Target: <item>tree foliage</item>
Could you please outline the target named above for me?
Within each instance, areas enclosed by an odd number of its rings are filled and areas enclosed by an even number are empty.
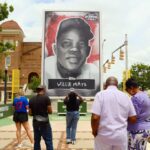
[[[11,50],[15,50],[15,45],[8,42],[4,43],[5,42],[0,42],[0,53],[7,52],[5,51]]]
[[[4,20],[4,19],[8,18],[9,14],[13,12],[14,10],[13,6],[11,5],[6,4],[8,3],[0,3],[0,21]],[[0,42],[0,53],[2,53],[8,50],[12,50],[13,49],[14,50],[15,49],[14,45],[8,42],[6,43]],[[0,27],[0,32],[2,30]]]
[[[12,5],[8,5],[7,3],[0,3],[0,21],[4,20],[4,19],[8,18],[9,14],[14,11],[14,9]]]
[[[14,11],[14,7],[11,5],[6,4],[8,3],[0,3],[0,21],[4,20],[4,19],[8,18],[9,14],[13,12]],[[1,41],[0,42],[0,54],[4,52],[7,52],[9,50],[13,50],[11,49],[15,50],[15,46],[13,44],[9,43],[10,42],[5,43]],[[0,70],[0,79],[3,79],[4,78],[4,74],[2,70]],[[0,26],[0,31],[1,33],[2,29]],[[0,59],[1,61],[1,56]],[[7,56],[7,53],[6,54]]]
[[[28,88],[33,90],[35,92],[37,87],[40,85],[41,81],[41,79],[35,76],[33,76],[30,83],[28,84]]]
[[[123,82],[120,82],[118,85],[118,89],[122,91],[123,89]]]
[[[150,66],[148,65],[146,65],[141,63],[139,64],[135,64],[131,66],[131,77],[135,78],[138,82],[140,86],[143,90],[150,89]]]

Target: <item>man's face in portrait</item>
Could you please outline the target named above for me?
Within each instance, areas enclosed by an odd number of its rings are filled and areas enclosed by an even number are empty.
[[[80,71],[81,69],[81,68],[85,62],[87,57],[88,56],[90,51],[90,47],[88,45],[88,39],[87,39],[81,29],[72,28],[68,30],[64,32],[63,32],[57,40],[57,44],[55,46],[55,52],[57,55],[57,63],[59,63],[62,67],[70,72],[75,73]]]

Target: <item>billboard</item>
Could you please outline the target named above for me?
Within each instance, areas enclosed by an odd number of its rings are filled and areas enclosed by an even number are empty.
[[[96,93],[96,92],[100,90],[100,31],[100,27],[99,12],[77,11],[69,12],[71,11],[45,11],[44,28],[43,53],[42,52],[43,64],[42,70],[43,76],[43,83],[46,85],[48,94],[50,96],[66,96],[69,91],[73,90],[82,96],[87,97],[93,97]]]

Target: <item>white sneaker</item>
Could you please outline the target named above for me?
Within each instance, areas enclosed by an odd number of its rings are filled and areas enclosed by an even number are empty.
[[[67,144],[71,143],[71,141],[72,140],[68,139],[66,141]]]
[[[72,142],[73,146],[76,142],[74,139]]]
[[[22,143],[18,144],[15,148],[21,148],[22,147]]]

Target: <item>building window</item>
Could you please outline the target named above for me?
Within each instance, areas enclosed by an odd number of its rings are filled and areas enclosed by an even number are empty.
[[[11,66],[11,56],[9,55],[5,57],[5,65],[6,67]]]

